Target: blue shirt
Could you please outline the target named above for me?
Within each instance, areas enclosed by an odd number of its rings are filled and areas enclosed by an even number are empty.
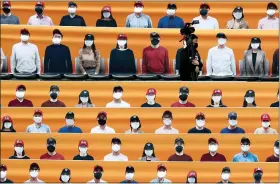
[[[226,133],[238,133],[236,134],[241,133],[245,133],[244,129],[240,128],[241,127],[236,127],[236,128],[232,130],[227,127],[223,129],[222,129],[220,133],[223,133],[221,134]]]
[[[241,153],[236,154],[233,158],[233,162],[258,162],[258,157],[250,152],[248,152],[248,154],[246,156]]]
[[[74,127],[63,126],[65,127],[60,128],[58,132],[59,133],[82,133],[82,130],[78,127],[74,126]]]
[[[128,180],[125,180],[121,182],[119,183],[128,183],[127,181]],[[134,180],[130,182],[129,183],[137,183],[139,183]]]
[[[185,23],[184,22],[182,18],[176,16],[174,17],[164,16],[166,17],[164,17],[160,19],[158,24],[158,28],[184,28]]]

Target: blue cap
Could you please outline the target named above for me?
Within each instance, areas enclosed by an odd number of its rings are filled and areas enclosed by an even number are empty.
[[[229,119],[233,118],[237,118],[237,113],[235,112],[230,112],[228,115],[228,117]]]

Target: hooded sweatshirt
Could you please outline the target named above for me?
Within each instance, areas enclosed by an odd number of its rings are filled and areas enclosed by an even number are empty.
[[[110,6],[105,6],[101,11],[101,19],[98,19],[96,23],[96,27],[117,27],[117,24],[115,20],[112,15],[112,10]],[[104,10],[105,11],[109,11],[111,15],[110,16],[108,19],[105,19],[103,15]]]

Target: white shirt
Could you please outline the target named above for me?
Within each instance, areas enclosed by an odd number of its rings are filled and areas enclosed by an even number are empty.
[[[116,103],[114,100],[111,102],[106,104],[106,107],[109,108],[129,108],[130,106],[131,105],[126,102],[121,100],[121,102],[120,103]]]
[[[208,15],[206,20],[201,17],[203,16],[200,16],[196,17],[192,20],[199,20],[199,24],[196,24],[192,26],[196,29],[219,29],[219,25],[217,19],[210,16],[209,17]]]
[[[218,48],[218,46],[216,46],[208,50],[207,67],[207,76],[212,75],[219,76],[223,76],[230,75],[228,76],[236,75],[236,64],[234,55],[233,50],[225,46],[223,49]]]
[[[28,180],[23,183],[45,183],[45,182],[39,179],[37,179],[37,182],[31,182],[31,179]]]
[[[179,131],[176,129],[172,127],[170,128],[172,129],[165,129],[163,125],[162,127],[161,127],[154,132],[157,134],[179,134]]]
[[[107,183],[107,182],[101,179],[100,180],[99,184],[100,183]],[[96,183],[95,180],[95,179],[92,180],[87,183]]]
[[[128,161],[128,157],[120,153],[118,156],[113,155],[113,153],[111,153],[105,156],[104,157],[104,161]]]
[[[47,125],[42,123],[40,127],[38,126],[34,123],[30,125],[29,125],[26,130],[27,133],[51,133],[50,127]]]
[[[116,131],[112,128],[108,126],[106,126],[104,130],[100,128],[99,124],[98,126],[95,127],[91,129],[91,133],[99,133],[110,134],[114,134],[115,132]]]

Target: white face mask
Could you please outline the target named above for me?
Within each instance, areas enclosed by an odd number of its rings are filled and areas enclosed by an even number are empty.
[[[233,13],[233,16],[236,17],[234,18],[238,20],[242,18],[242,13],[240,12],[235,12],[237,13]]]
[[[252,104],[254,101],[254,97],[246,97],[245,99],[248,104]]]
[[[89,99],[88,97],[80,97],[81,102],[83,103],[87,103]]]
[[[122,95],[122,92],[117,92],[113,94],[113,98],[118,99],[116,100],[121,99]]]
[[[1,178],[1,179],[6,178],[7,172],[8,171],[2,171],[0,172]]]
[[[69,126],[73,126],[74,124],[74,120],[72,119],[66,119],[66,124]]]
[[[23,151],[24,150],[23,147],[16,147],[13,149],[17,152],[15,153],[20,153],[20,155]]]
[[[139,128],[140,124],[139,122],[131,122],[131,125],[132,129],[136,130],[137,129]]]
[[[117,40],[117,44],[121,47],[124,47],[127,42],[126,40]]]
[[[250,148],[250,146],[248,145],[241,145],[241,150],[244,152],[248,152]]]
[[[70,176],[68,175],[61,175],[61,180],[64,182],[68,182],[70,178]]]
[[[205,124],[205,120],[196,120],[196,125],[201,128],[202,126],[203,128]]]
[[[188,182],[192,184],[194,184],[196,179],[194,177],[190,177],[189,179],[188,177]]]
[[[103,12],[103,15],[105,18],[109,18],[111,14],[110,12]]]
[[[167,126],[171,125],[172,124],[172,120],[169,118],[164,118],[163,123]]]
[[[42,121],[42,117],[33,117],[34,122],[37,123],[41,123]]]
[[[216,103],[220,102],[222,97],[220,96],[213,96],[212,99],[214,102],[215,103]]]
[[[171,16],[175,15],[175,11],[177,10],[173,9],[167,9],[166,11],[167,15]]]
[[[134,10],[135,13],[141,13],[143,11],[143,7],[135,7]]]
[[[166,175],[166,171],[158,171],[157,176],[158,174],[158,178],[164,178]]]
[[[88,149],[89,148],[79,147],[79,151],[83,154],[86,154]]]
[[[276,13],[276,10],[274,9],[268,9],[267,11],[267,15],[272,16]]]
[[[16,97],[19,98],[23,98],[25,94],[25,92],[23,91],[16,91]]]
[[[76,12],[76,8],[73,8],[69,7],[68,9],[68,13],[71,14],[75,14]]]
[[[37,171],[30,171],[30,175],[32,178],[36,178],[38,176],[39,172]]]
[[[61,42],[61,38],[53,38],[52,40],[53,44],[60,44]]]
[[[114,152],[118,152],[120,149],[120,145],[116,144],[114,144],[112,145],[112,149]]]
[[[275,147],[274,148],[274,153],[278,155],[279,155],[279,148]]]
[[[232,126],[236,126],[237,124],[237,120],[229,120],[229,124]]]
[[[153,152],[153,150],[145,150],[146,157],[147,156],[152,156]]]
[[[4,128],[8,129],[11,128],[12,124],[11,122],[5,122],[4,124]]]
[[[134,173],[126,173],[126,177],[125,175],[127,181],[128,179],[129,181],[133,179],[134,175]]]
[[[223,178],[221,179],[225,181],[229,180],[230,176],[230,173],[222,173],[221,178]]]
[[[212,152],[216,152],[218,149],[218,145],[209,145],[209,151]]]
[[[149,96],[151,95],[147,95],[146,97],[148,102],[150,103],[154,103],[155,95]]]
[[[93,40],[85,40],[85,44],[88,48],[89,47],[93,45]]]
[[[262,127],[267,128],[270,126],[270,122],[262,122]]]
[[[251,43],[251,47],[254,49],[258,49],[260,44],[258,43]]]
[[[226,44],[227,40],[223,38],[219,38],[218,40],[218,44],[221,45],[222,45]]]
[[[24,41],[25,42],[29,40],[29,36],[27,35],[21,35],[21,41]]]

